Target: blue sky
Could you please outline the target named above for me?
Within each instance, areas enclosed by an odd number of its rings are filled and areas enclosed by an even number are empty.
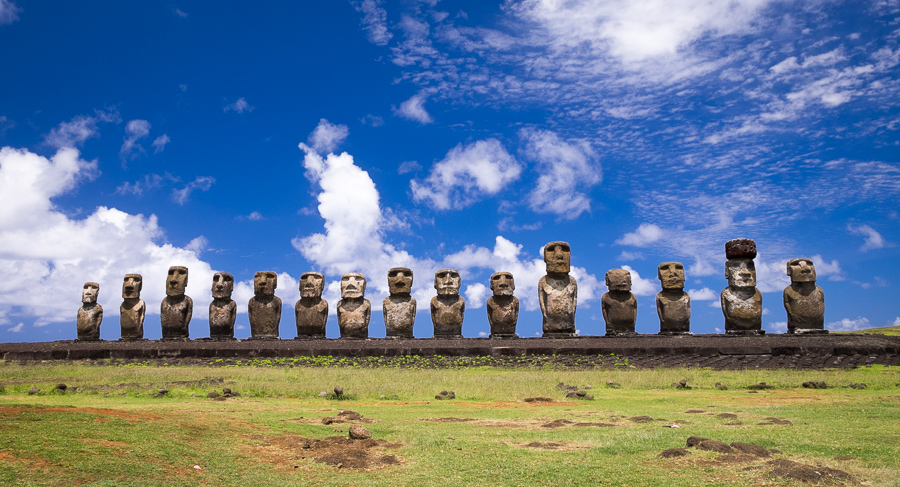
[[[411,266],[420,310],[414,334],[425,338],[433,332],[428,309],[436,269],[459,268],[467,301],[464,335],[475,337],[489,332],[484,304],[491,272],[512,271],[520,301],[519,335],[532,337],[541,330],[535,288],[544,271],[540,250],[547,241],[568,240],[579,289],[577,327],[583,336],[605,333],[599,305],[607,269],[631,269],[638,302],[638,332],[658,333],[656,266],[663,261],[683,261],[693,304],[692,330],[703,334],[721,331],[724,321],[717,301],[724,282],[724,242],[736,237],[756,239],[759,288],[763,291],[764,329],[778,333],[787,329],[781,295],[788,258],[811,257],[826,295],[826,326],[834,331],[900,324],[900,252],[900,76],[900,3],[896,0],[844,1],[587,0],[272,2],[40,2],[0,0],[0,298],[0,342],[73,339],[82,283],[97,280],[105,313],[101,337],[118,339],[122,276],[130,272],[144,275],[145,336],[160,338],[159,309],[169,265],[190,267],[188,291],[195,305],[191,337],[208,336],[207,310],[213,271],[229,271],[236,277],[237,337],[249,336],[246,308],[256,270],[279,272],[278,294],[284,302],[281,337],[295,337],[293,308],[302,271],[323,271],[332,314],[339,299],[339,277],[346,272],[364,272],[373,309],[370,335],[384,336],[381,302],[386,295],[388,267]],[[330,317],[327,334],[338,336],[336,317]]]

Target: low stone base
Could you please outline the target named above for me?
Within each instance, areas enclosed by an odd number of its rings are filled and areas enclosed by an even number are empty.
[[[510,334],[502,334],[496,333],[498,334],[491,334],[488,338],[495,339],[516,339],[520,337],[518,335],[514,333]]]
[[[406,336],[396,335],[392,335],[390,336],[386,336],[383,338],[387,339],[392,340],[411,339],[416,338],[412,335]]]
[[[251,336],[251,337],[246,338],[243,340],[252,341],[279,341],[281,337],[275,336],[254,336],[256,337]]]
[[[163,337],[165,338],[161,338],[157,341],[166,342],[186,342],[190,341],[190,337]]]
[[[121,338],[116,341],[125,342],[132,342],[149,341],[148,339],[141,337],[123,337]]]
[[[226,336],[223,336],[219,337],[208,337],[198,338],[194,340],[203,341],[222,342],[229,341],[236,341],[237,339],[232,336],[233,337]]]
[[[756,336],[765,335],[766,331],[764,330],[726,330],[726,336]]]
[[[795,329],[791,330],[788,330],[788,334],[807,335],[828,334],[829,332],[828,330],[820,329]]]
[[[99,338],[78,338],[73,341],[75,343],[92,343],[106,341]]]
[[[293,339],[295,340],[315,340],[324,339],[327,337],[324,335],[301,335],[303,336],[298,336]]]
[[[689,331],[662,331],[658,333],[658,335],[667,336],[675,336],[673,337],[682,336],[693,336],[693,333]]]
[[[542,335],[543,338],[576,338],[578,337],[577,333],[571,332],[544,332]]]
[[[341,340],[368,340],[369,338],[370,337],[352,336],[342,336],[338,338]]]
[[[636,332],[630,331],[607,331],[605,336],[610,337],[634,337],[640,335]]]
[[[454,339],[452,340],[460,339],[464,339],[463,335],[435,335],[431,338],[436,339]]]

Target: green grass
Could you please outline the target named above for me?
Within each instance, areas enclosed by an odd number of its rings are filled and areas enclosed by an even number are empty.
[[[873,366],[854,370],[793,371],[789,370],[717,371],[702,369],[663,369],[561,370],[484,368],[436,369],[325,367],[125,367],[76,365],[0,365],[0,485],[544,485],[791,485],[789,481],[769,479],[764,463],[722,464],[713,453],[696,451],[689,457],[666,460],[657,457],[661,450],[684,446],[687,436],[698,435],[726,442],[741,441],[781,449],[783,458],[845,470],[869,485],[899,485],[900,473],[900,367]],[[403,464],[365,471],[341,469],[301,458],[303,453],[263,445],[265,438],[293,435],[315,438],[346,434],[348,424],[322,425],[320,418],[334,415],[341,409],[351,409],[376,422],[364,424],[377,438],[402,445],[391,453],[403,460]],[[593,401],[566,401],[558,383],[592,386]],[[821,380],[835,386],[866,382],[867,389],[803,389],[798,386],[807,380]],[[540,427],[557,419],[616,425],[612,427]],[[241,397],[218,402],[206,398],[206,392],[225,387],[241,393]],[[338,401],[316,396],[341,384],[349,399]],[[744,386],[764,380],[777,388],[750,394]],[[758,426],[769,416],[790,420],[793,426]],[[457,399],[437,402],[433,396],[442,389],[455,390]],[[555,451],[524,446],[532,442],[561,444]],[[685,378],[694,390],[674,390],[669,384]],[[554,403],[523,403],[523,397],[553,397]],[[76,393],[53,391],[58,382],[79,387]],[[626,419],[643,414],[663,421],[636,423]],[[468,422],[426,421],[435,418],[468,418]],[[171,390],[166,397],[152,397],[161,386]],[[738,420],[718,418],[717,413],[736,413]],[[846,463],[833,460],[842,454],[857,458]],[[621,389],[606,388],[607,380],[621,384]],[[714,388],[716,381],[729,386],[728,391]],[[27,395],[33,385],[42,392]],[[678,421],[682,428],[664,428]]]
[[[853,331],[847,332],[833,332],[831,333],[846,334],[874,334],[890,336],[900,336],[900,326],[891,326],[889,327],[879,327]]]

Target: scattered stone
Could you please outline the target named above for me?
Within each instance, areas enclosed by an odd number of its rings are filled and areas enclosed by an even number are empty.
[[[852,481],[853,477],[846,472],[839,470],[820,466],[814,467],[783,459],[777,459],[766,463],[774,468],[769,474],[775,477],[797,480],[805,482],[816,483],[826,481],[832,482],[845,481]]]
[[[40,390],[36,387],[32,386],[29,390],[28,393],[29,395],[33,395],[38,393]]]
[[[728,390],[728,388],[727,386],[722,384],[719,382],[718,381],[715,385],[716,390],[717,389],[724,390]]]
[[[718,453],[722,453],[729,454],[734,453],[734,449],[729,445],[725,443],[720,441],[707,439],[701,442],[697,445],[698,449],[708,451],[712,451]]]
[[[223,388],[222,395],[229,396],[233,393],[232,392],[230,388]]]
[[[747,386],[747,389],[754,390],[765,390],[774,389],[774,385],[767,384],[764,382],[760,382],[760,383]]]
[[[734,442],[729,445],[736,450],[742,453],[758,457],[762,457],[766,458],[771,456],[769,450],[761,446],[757,445],[740,442]]]
[[[848,387],[854,389],[863,389],[867,388],[867,384],[863,383],[852,383],[848,384]]]
[[[68,388],[66,384],[62,383],[56,385],[55,389],[60,392],[65,392],[67,389]]]
[[[545,397],[531,397],[527,398],[524,398],[523,401],[528,403],[533,402],[553,402],[553,399]]]
[[[354,425],[349,428],[349,438],[356,440],[363,440],[371,438],[371,432],[362,426],[360,425]]]
[[[644,422],[650,422],[654,421],[652,417],[644,415],[645,416],[637,416],[629,418],[628,417],[628,421],[643,423]]]
[[[672,387],[674,388],[683,389],[692,389],[692,387],[687,385],[687,380],[683,379],[676,383],[672,383]]]
[[[823,381],[807,381],[802,384],[803,389],[804,388],[819,389],[826,389],[828,388],[827,384]]]
[[[343,395],[344,391],[343,387],[339,386],[335,386],[333,390],[334,392],[334,396],[337,398],[341,398]]]
[[[220,395],[218,392],[214,390],[215,391],[211,391],[207,394],[207,398],[215,399],[221,396]]]
[[[687,439],[687,447],[694,447],[705,441],[709,440],[708,438],[696,436],[692,436]]]
[[[322,391],[316,396],[319,397],[327,397],[329,395],[328,392],[324,391]]]
[[[607,381],[605,385],[609,388],[617,389],[621,388],[621,384],[611,381]]]
[[[455,399],[456,396],[455,393],[456,392],[443,390],[435,396],[435,399],[440,400]]]
[[[68,391],[73,393],[77,391],[78,389],[78,387],[76,386],[71,386],[67,389]]]
[[[663,458],[671,458],[687,456],[692,453],[683,448],[671,448],[673,449],[668,449],[661,452],[659,456]]]
[[[736,419],[739,417],[735,414],[731,413],[721,413],[716,415],[718,417],[724,419]]]
[[[592,386],[588,384],[587,384],[583,386],[583,389],[592,389]]]

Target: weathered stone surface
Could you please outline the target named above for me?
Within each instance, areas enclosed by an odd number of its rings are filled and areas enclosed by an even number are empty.
[[[417,301],[410,295],[413,283],[413,273],[411,269],[402,267],[389,269],[388,280],[390,295],[383,300],[383,312],[387,337],[394,338],[413,338],[413,331],[417,308]]]
[[[661,282],[662,290],[656,297],[656,303],[660,324],[660,335],[685,335],[690,334],[691,305],[690,296],[684,290],[685,277],[683,264],[679,262],[666,262],[658,265],[658,278]]]
[[[181,266],[171,266],[168,272],[166,283],[166,296],[161,303],[161,311],[160,315],[163,339],[189,339],[189,326],[192,316],[193,304],[191,298],[185,295],[186,288],[188,281],[188,268]]]
[[[784,306],[787,313],[787,323],[788,333],[828,333],[824,328],[824,315],[825,307],[823,290],[815,284],[817,278],[813,260],[806,258],[796,258],[788,261],[786,265],[786,271],[791,280],[791,284],[784,289],[783,296]]]
[[[437,291],[438,295],[431,300],[431,315],[434,328],[434,337],[439,338],[461,338],[465,309],[465,300],[459,293],[461,282],[461,278],[457,270],[450,269],[442,269],[435,274],[434,286]]]
[[[637,311],[637,299],[631,292],[632,284],[630,272],[624,269],[612,269],[606,273],[606,284],[609,291],[602,296],[601,301],[602,312],[606,325],[606,336],[615,335],[634,334]]]
[[[224,272],[218,272],[214,274],[211,288],[213,299],[209,306],[209,317],[210,337],[214,339],[234,339],[234,326],[236,318],[236,304],[231,297],[233,292],[234,278],[230,273]]]
[[[725,326],[726,334],[764,334],[762,327],[762,295],[756,287],[756,274],[755,265],[752,259],[756,254],[755,242],[748,239],[735,239],[726,243],[726,255],[737,256],[726,260],[725,271],[725,276],[729,284],[721,293],[720,297],[722,310],[725,318]]]
[[[356,440],[363,440],[371,438],[371,432],[364,427],[360,425],[354,425],[349,428],[349,438]]]
[[[575,314],[577,303],[577,280],[569,275],[570,268],[571,252],[569,243],[558,241],[546,244],[544,248],[544,258],[547,274],[540,279],[538,286],[538,296],[542,314],[542,323],[543,337],[554,337],[575,336]]]
[[[519,309],[519,299],[513,295],[515,288],[514,276],[508,272],[497,272],[491,276],[490,284],[493,296],[489,297],[486,303],[487,313],[491,331],[490,337],[498,338],[518,337],[515,333]]]
[[[146,312],[146,306],[143,300],[139,299],[142,287],[142,276],[139,274],[126,274],[124,279],[122,292],[123,302],[120,308],[121,340],[138,340],[143,339],[143,324]]]
[[[370,302],[364,296],[367,282],[365,277],[359,273],[349,273],[342,276],[341,283],[342,298],[339,302],[337,308],[337,315],[341,338],[368,338],[368,328],[371,312]]]
[[[301,275],[299,286],[301,297],[295,304],[295,315],[298,338],[325,338],[328,313],[328,302],[322,298],[325,282],[324,275],[317,272],[306,272]]]
[[[279,339],[279,327],[282,310],[282,300],[274,294],[277,287],[277,274],[272,271],[261,271],[254,274],[254,295],[248,303],[248,315],[251,331],[251,338],[260,339]]]
[[[102,306],[97,303],[99,292],[99,284],[94,282],[88,282],[84,284],[82,292],[82,301],[83,305],[78,309],[76,326],[77,330],[77,339],[87,341],[95,341],[100,339],[100,328],[103,316],[103,311]]]

